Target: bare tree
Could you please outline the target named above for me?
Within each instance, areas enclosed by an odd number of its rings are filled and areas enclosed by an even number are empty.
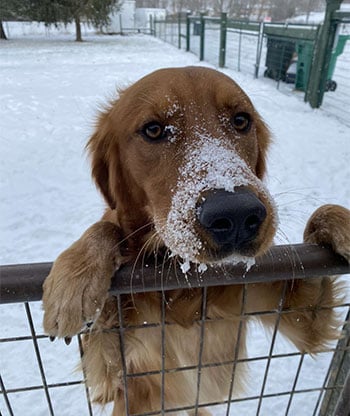
[[[259,22],[263,18],[265,14],[267,14],[270,9],[270,0],[260,0],[260,2],[258,4],[256,11],[256,17]]]
[[[214,0],[213,4],[214,12],[218,14],[223,12],[227,13],[229,17],[236,17],[240,16],[242,7],[242,0]]]
[[[311,12],[324,7],[325,0],[165,0],[168,9],[171,9],[175,13],[189,11],[196,13],[203,12],[207,10],[213,10],[216,15],[225,12],[232,18],[243,19],[249,19],[253,18],[259,20],[266,16],[270,16],[274,20],[278,20],[282,21],[298,14],[305,14],[309,16]],[[142,0],[145,1],[154,1],[152,0]]]

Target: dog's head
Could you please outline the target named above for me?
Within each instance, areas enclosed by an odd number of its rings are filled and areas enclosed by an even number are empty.
[[[238,256],[257,256],[269,247],[275,232],[276,215],[272,201],[262,181],[265,171],[266,154],[270,139],[268,130],[247,96],[238,85],[222,73],[206,68],[188,67],[159,70],[145,77],[121,93],[119,99],[111,104],[110,108],[100,116],[96,130],[88,145],[92,158],[92,171],[95,180],[111,209],[117,208],[118,217],[121,227],[129,233],[151,222],[154,226],[159,238],[170,251],[186,260],[197,262],[213,262]]]

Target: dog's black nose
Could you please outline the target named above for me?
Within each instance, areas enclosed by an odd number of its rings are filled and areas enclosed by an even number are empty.
[[[218,190],[208,193],[203,201],[198,208],[198,219],[200,223],[209,233],[215,242],[222,248],[226,247],[231,250],[243,248],[246,244],[254,239],[257,235],[260,227],[266,217],[266,209],[264,205],[253,192],[245,188],[241,188],[234,192],[228,192],[224,190]]]

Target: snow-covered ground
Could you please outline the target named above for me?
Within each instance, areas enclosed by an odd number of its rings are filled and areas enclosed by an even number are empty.
[[[86,31],[86,43],[75,43],[70,32],[63,33],[52,30],[44,36],[36,35],[11,27],[12,40],[0,44],[0,139],[1,143],[0,186],[1,199],[0,214],[0,264],[51,261],[92,223],[98,220],[103,210],[103,203],[92,182],[84,147],[91,131],[96,112],[108,99],[115,96],[116,88],[125,86],[157,68],[172,66],[199,65],[198,58],[152,38],[140,35],[127,37],[99,37]],[[268,185],[278,204],[280,216],[280,230],[277,237],[277,243],[301,242],[304,223],[314,209],[324,203],[335,203],[349,206],[350,196],[349,178],[350,168],[349,125],[321,110],[312,110],[296,97],[282,94],[266,79],[254,80],[252,76],[225,69],[227,74],[235,79],[251,97],[257,108],[270,127],[274,137],[274,142],[269,159]],[[36,361],[32,341],[26,339],[15,343],[0,342],[1,375],[7,390],[42,384]],[[76,339],[68,348],[61,342],[51,343],[45,338],[38,340],[48,383],[79,380],[81,376],[73,371],[79,357]],[[57,416],[88,415],[83,385],[49,389]],[[273,359],[265,393],[272,393],[290,390],[300,358],[292,356],[281,360]],[[23,304],[0,306],[1,338],[30,335]],[[10,393],[10,399],[15,415],[45,416],[49,414],[42,389],[18,393]],[[305,358],[297,388],[321,388],[331,354],[321,354],[315,359]],[[318,397],[318,391],[310,394],[295,394],[289,416],[309,415]],[[249,344],[250,357],[268,355],[270,339],[254,325],[251,338],[259,341]],[[289,396],[280,396],[264,401],[260,415],[278,416],[284,413]],[[251,364],[250,396],[259,395],[266,361],[256,361]],[[257,400],[232,405],[232,415],[256,415]],[[37,333],[42,334],[40,302],[30,304]],[[293,347],[279,338],[274,353],[286,353],[294,351]],[[4,416],[9,414],[1,394],[0,411]],[[225,409],[217,408],[214,415],[225,415]]]

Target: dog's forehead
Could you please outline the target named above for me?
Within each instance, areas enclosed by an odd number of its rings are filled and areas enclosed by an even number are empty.
[[[183,68],[170,68],[159,70],[143,78],[134,85],[136,92],[136,97],[142,102],[152,103],[154,107],[161,108],[165,111],[167,116],[173,116],[176,112],[187,111],[197,111],[201,108],[209,109],[210,105],[219,108],[241,106],[248,108],[253,107],[248,97],[242,89],[230,78],[224,74],[213,69],[201,67],[185,67]]]

